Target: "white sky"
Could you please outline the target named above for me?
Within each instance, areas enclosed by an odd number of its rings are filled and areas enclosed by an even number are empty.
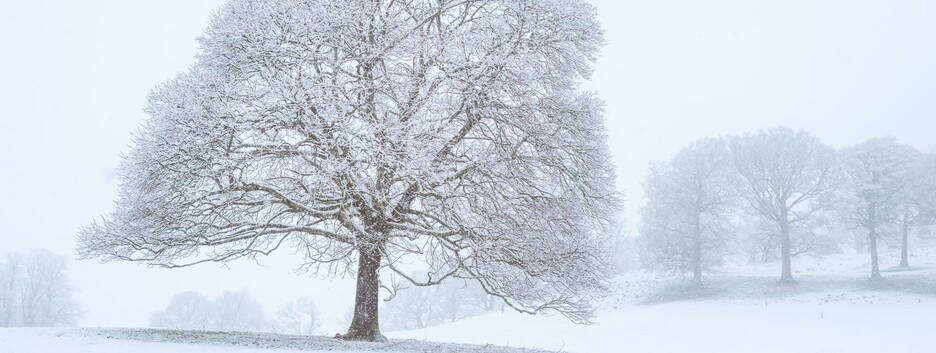
[[[924,0],[881,1],[797,0],[778,2],[740,0],[686,1],[666,0],[648,1],[592,0],[598,7],[608,42],[589,88],[597,90],[607,103],[606,118],[620,186],[628,195],[627,214],[631,223],[641,198],[640,187],[649,160],[663,160],[694,139],[782,125],[806,129],[835,147],[844,147],[874,136],[891,135],[926,152],[936,148],[936,3]],[[42,248],[73,255],[75,230],[112,209],[116,190],[114,171],[132,133],[145,117],[141,109],[150,88],[192,65],[195,41],[219,0],[172,0],[150,1],[102,0],[66,1],[9,1],[0,6],[0,218],[0,252]],[[352,301],[351,282],[315,280],[290,274],[290,266],[237,263],[226,269],[211,265],[182,270],[157,270],[131,264],[79,262],[72,263],[72,278],[81,291],[80,298],[87,312],[81,324],[92,326],[143,326],[151,312],[165,306],[171,295],[192,288],[213,296],[223,290],[248,287],[267,304],[268,313],[283,302],[305,294],[314,298],[325,316],[341,317]]]

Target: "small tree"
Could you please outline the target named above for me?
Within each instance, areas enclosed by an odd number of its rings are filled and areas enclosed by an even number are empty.
[[[384,302],[382,311],[383,319],[389,330],[398,330],[421,329],[441,323],[444,318],[441,309],[441,297],[437,295],[439,286],[431,287],[417,287],[397,290],[391,301]]]
[[[846,222],[866,232],[871,260],[871,280],[882,280],[879,269],[878,242],[880,237],[895,233],[901,223],[907,224],[901,217],[901,198],[908,196],[905,192],[907,185],[907,170],[917,152],[911,147],[897,143],[893,138],[875,138],[853,147],[841,150],[841,164],[846,176],[846,181],[842,190],[841,214]]]
[[[254,298],[246,288],[235,292],[225,291],[214,301],[212,308],[212,319],[215,329],[221,331],[232,331],[253,332],[264,331],[268,330],[268,323],[264,311],[260,302]]]
[[[307,297],[302,297],[284,305],[277,313],[275,317],[274,328],[277,333],[304,335],[312,335],[320,325],[319,317],[315,303]]]
[[[266,331],[268,327],[261,303],[251,296],[248,290],[244,289],[235,292],[225,291],[213,300],[208,299],[199,292],[183,292],[174,296],[165,310],[154,313],[150,318],[150,327],[193,330],[230,331]]]
[[[490,311],[502,309],[501,303],[485,293],[481,288],[472,282],[457,279],[448,281],[438,286],[399,289],[391,300],[384,303],[381,313],[384,317],[383,321],[389,330],[399,330],[420,329],[436,325],[458,321]],[[419,273],[413,273],[410,277],[419,278]]]
[[[794,284],[791,261],[792,256],[810,250],[791,236],[791,227],[798,227],[804,236],[810,235],[815,226],[807,225],[823,212],[831,208],[831,195],[840,183],[834,150],[806,132],[783,128],[775,128],[732,138],[731,143],[731,160],[744,182],[739,183],[739,193],[747,202],[754,214],[776,226],[782,265],[780,284]]]
[[[591,315],[590,301],[602,292],[607,264],[602,237],[619,206],[599,102],[593,94],[579,92],[579,83],[588,77],[602,40],[594,8],[582,0],[554,1],[483,0],[473,1],[343,1],[231,0],[216,13],[200,42],[202,50],[192,70],[163,85],[151,95],[146,110],[149,116],[121,168],[122,183],[115,213],[78,233],[81,257],[145,262],[156,266],[173,267],[254,257],[292,246],[305,256],[305,270],[340,272],[357,263],[354,317],[345,337],[352,340],[383,340],[378,323],[379,271],[389,270],[419,286],[434,285],[452,276],[472,280],[516,310],[529,313],[555,310],[580,323]],[[430,275],[425,282],[412,280],[396,264],[413,261],[427,263]]]
[[[642,219],[640,245],[642,261],[650,268],[665,270],[691,271],[696,282],[701,284],[703,268],[723,260],[725,239],[729,232],[731,211],[736,202],[736,196],[733,184],[735,175],[730,163],[727,146],[723,140],[707,139],[692,144],[682,150],[668,162],[651,165],[650,175],[644,185],[647,202],[641,211]]]
[[[438,287],[437,299],[440,303],[440,311],[443,318],[444,322],[455,322],[484,313],[497,310],[502,310],[504,307],[503,303],[496,298],[487,294],[475,283],[463,280],[452,280]]]
[[[203,295],[197,292],[190,291],[177,294],[173,296],[165,310],[154,313],[150,318],[150,326],[158,328],[167,328],[185,330],[202,330],[217,329],[214,324],[212,315],[213,303]]]

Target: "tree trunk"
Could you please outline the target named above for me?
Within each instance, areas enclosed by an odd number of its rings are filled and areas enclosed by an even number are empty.
[[[879,271],[879,264],[877,246],[877,239],[875,230],[873,226],[869,228],[869,249],[871,256],[871,276],[870,280],[875,281],[882,280],[883,278]]]
[[[697,225],[693,240],[693,261],[692,259],[693,276],[695,283],[701,285],[702,281],[702,244],[701,235]]]
[[[901,258],[900,267],[906,268],[910,267],[909,262],[908,246],[909,230],[909,216],[905,213],[902,220],[902,237]]]
[[[779,223],[780,227],[782,271],[779,284],[784,285],[792,285],[796,283],[792,276],[791,255],[791,244],[789,230],[789,224],[785,214]]]
[[[358,265],[357,283],[354,314],[351,325],[346,335],[342,336],[347,340],[379,342],[387,341],[385,337],[379,331],[378,311],[379,281],[378,272],[381,261],[380,251],[375,247],[370,250],[363,248],[359,250],[360,254]]]

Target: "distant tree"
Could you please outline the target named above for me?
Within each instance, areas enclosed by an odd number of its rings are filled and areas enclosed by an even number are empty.
[[[82,310],[73,296],[76,291],[66,274],[68,258],[48,251],[39,250],[26,255],[18,254],[6,254],[0,261],[0,327],[45,327],[74,325]]]
[[[382,340],[378,319],[379,270],[392,271],[410,280],[396,265],[417,260],[429,265],[431,276],[419,285],[433,285],[452,277],[470,279],[514,309],[528,313],[556,311],[579,323],[587,320],[606,280],[607,259],[603,237],[619,206],[599,99],[579,90],[602,43],[595,7],[582,0],[372,1],[231,0],[216,13],[200,41],[201,51],[193,68],[153,91],[145,110],[149,116],[121,168],[122,181],[115,213],[78,233],[81,257],[145,262],[156,266],[175,267],[261,256],[283,248],[294,248],[307,259],[306,270],[334,270],[357,264],[356,314],[345,337],[352,340]]]
[[[437,291],[437,295],[440,307],[441,316],[444,322],[455,322],[488,312],[503,310],[505,305],[497,298],[486,293],[476,284],[472,282],[463,280],[452,280],[440,285]]]
[[[0,327],[12,327],[21,325],[21,316],[19,312],[20,304],[19,305],[20,298],[19,294],[23,276],[22,255],[15,253],[4,254],[0,262]]]
[[[175,295],[165,310],[154,313],[150,319],[150,327],[190,330],[229,331],[264,331],[268,329],[268,324],[261,304],[251,296],[248,290],[244,289],[234,292],[226,291],[213,300],[209,300],[202,294],[195,292],[186,292]]]
[[[730,234],[732,208],[738,203],[734,185],[736,178],[730,160],[726,142],[718,139],[705,139],[691,144],[679,152],[668,162],[652,164],[648,178],[644,184],[644,192],[647,202],[641,210],[642,221],[639,241],[641,261],[649,268],[670,271],[691,271],[696,283],[702,283],[702,271],[710,265],[719,263],[724,256],[725,238]]]
[[[336,319],[335,322],[340,326],[345,327],[350,325],[353,319],[355,310],[353,306],[349,306],[342,316]]]
[[[841,252],[842,244],[849,241],[837,227],[841,224],[834,222],[831,209],[823,212],[818,212],[808,219],[789,225],[789,233],[790,243],[795,245],[794,256],[808,252],[815,256]],[[739,220],[742,237],[742,243],[746,248],[751,262],[771,263],[781,259],[781,247],[779,231],[776,222],[755,216],[747,215]]]
[[[908,168],[917,153],[912,147],[898,143],[892,138],[874,138],[858,145],[844,149],[840,153],[840,161],[846,180],[840,193],[843,199],[839,204],[844,221],[861,230],[866,234],[871,258],[871,280],[878,280],[882,279],[879,269],[878,244],[880,237],[895,233],[902,223],[906,224],[901,217],[901,204],[907,204],[900,199],[909,196],[904,192],[908,185]]]
[[[898,207],[901,237],[901,258],[900,267],[909,268],[909,241],[911,230],[921,234],[927,234],[931,232],[931,228],[936,225],[936,151],[926,154],[918,154],[908,168],[905,179],[905,186],[898,198],[899,205]]]
[[[173,296],[165,310],[154,313],[150,319],[150,327],[167,328],[185,330],[204,330],[217,329],[214,324],[212,315],[213,303],[201,293],[190,291],[177,294]]]
[[[612,265],[613,274],[618,275],[623,273],[640,267],[639,251],[636,238],[631,232],[631,229],[623,219],[618,221],[617,226],[610,232],[608,245],[611,252],[614,256]]]
[[[774,224],[777,232],[770,232],[778,241],[782,266],[780,284],[793,284],[791,258],[797,254],[808,251],[812,243],[799,241],[791,234],[791,230],[799,229],[800,238],[810,238],[817,225],[811,223],[821,216],[821,212],[831,210],[831,197],[841,182],[838,174],[835,150],[804,131],[785,128],[774,128],[732,138],[730,146],[732,162],[743,180],[739,185],[739,193],[745,200],[755,215]]]
[[[212,320],[215,324],[216,329],[222,331],[242,331],[246,332],[257,331],[265,331],[269,328],[265,313],[260,302],[254,298],[246,288],[238,291],[224,291],[214,302]]]
[[[384,322],[388,330],[397,330],[420,329],[435,325],[441,322],[440,297],[434,296],[439,285],[432,287],[417,287],[398,290],[390,301],[383,303],[382,313]]]
[[[312,335],[320,325],[319,317],[315,303],[307,297],[302,297],[284,305],[276,314],[274,323],[275,331],[278,333],[302,335]]]
[[[503,308],[502,302],[484,292],[476,283],[463,280],[450,280],[438,286],[424,287],[416,287],[397,290],[395,295],[383,304],[382,315],[385,315],[383,320],[388,330],[401,330],[420,329],[441,324],[454,322],[494,310],[499,310]],[[413,273],[410,277],[419,278],[419,274]]]

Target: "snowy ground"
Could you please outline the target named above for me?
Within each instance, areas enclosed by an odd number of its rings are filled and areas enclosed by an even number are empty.
[[[791,287],[775,285],[779,271],[776,265],[750,265],[722,268],[706,277],[706,286],[699,288],[680,280],[669,280],[640,271],[624,274],[616,283],[619,293],[610,300],[594,325],[580,326],[571,324],[561,317],[533,317],[512,313],[492,314],[449,325],[414,331],[390,333],[391,337],[470,343],[487,343],[519,347],[534,347],[554,351],[587,353],[616,352],[746,352],[841,352],[856,353],[905,352],[936,353],[936,251],[922,250],[916,252],[912,262],[916,266],[910,271],[886,271],[883,283],[869,283],[868,255],[842,254],[819,259],[800,258],[795,262],[798,285]],[[899,262],[892,253],[882,257],[882,269]]]
[[[896,295],[868,294],[816,293],[767,303],[757,300],[731,300],[712,302],[677,302],[619,310],[601,315],[594,326],[578,326],[567,323],[561,318],[533,319],[515,314],[503,315],[495,314],[442,327],[431,328],[419,331],[394,333],[392,337],[473,343],[487,342],[504,345],[534,347],[550,350],[586,353],[613,352],[746,352],[846,352],[850,353],[875,352],[936,352],[936,329],[933,324],[936,313],[936,297],[919,298]]]
[[[624,352],[646,353],[659,352],[768,352],[929,353],[936,351],[936,250],[921,250],[914,253],[912,270],[899,272],[889,266],[898,262],[892,253],[881,258],[886,280],[880,283],[868,283],[867,255],[842,254],[819,259],[799,258],[794,263],[798,286],[776,286],[777,265],[748,265],[720,268],[707,275],[705,287],[690,286],[683,280],[668,279],[641,271],[628,272],[615,280],[616,294],[607,301],[594,325],[576,326],[560,316],[530,316],[510,312],[489,314],[450,324],[414,331],[385,333],[394,341],[388,344],[348,343],[321,337],[312,338],[263,334],[228,334],[146,330],[92,329],[0,329],[0,353],[122,353],[205,352],[209,353],[372,352],[481,352],[528,353],[533,351],[492,346],[534,348],[548,351],[581,353]],[[476,345],[441,344],[431,342],[451,342]]]
[[[388,343],[347,342],[324,337],[291,336],[259,333],[232,333],[134,329],[65,329],[43,328],[17,328],[13,329],[0,329],[0,353],[300,353],[320,353],[327,352],[360,353],[380,352],[385,353],[407,353],[411,352],[430,353],[541,353],[533,350],[499,347],[488,345],[475,345],[440,343],[411,340],[393,340]]]

